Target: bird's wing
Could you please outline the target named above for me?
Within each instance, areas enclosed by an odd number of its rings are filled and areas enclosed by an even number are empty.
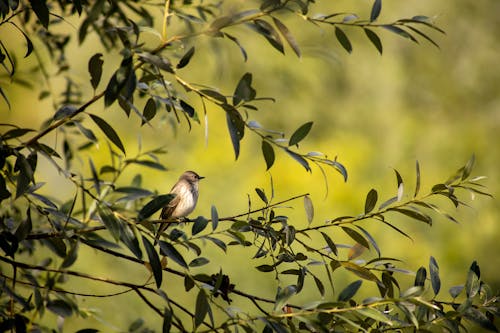
[[[177,206],[180,200],[180,196],[176,195],[162,210],[160,216],[161,219],[169,219]]]

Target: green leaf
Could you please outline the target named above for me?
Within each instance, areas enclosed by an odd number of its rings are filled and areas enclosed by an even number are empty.
[[[240,150],[240,142],[244,135],[244,122],[241,115],[237,110],[233,108],[226,109],[226,118],[227,124],[236,159],[238,159],[239,154]]]
[[[308,162],[300,155],[288,149],[285,149],[286,153],[290,156],[300,164],[309,172],[311,172],[311,169]]]
[[[117,133],[105,120],[95,115],[91,114],[88,114],[91,118],[103,132],[110,141],[116,146],[125,154],[125,149],[122,142]]]
[[[424,267],[420,267],[417,272],[416,275],[415,279],[414,286],[417,286],[424,287],[427,273],[425,268]]]
[[[46,308],[50,311],[61,317],[68,317],[72,315],[73,311],[73,310],[70,304],[61,299],[58,299],[54,300],[49,300],[47,303]]]
[[[297,294],[297,286],[293,285],[289,285],[284,288],[278,288],[278,292],[277,293],[275,302],[274,311],[279,311],[286,305],[288,301],[293,295]]]
[[[29,206],[26,212],[26,219],[20,223],[16,230],[14,236],[15,234],[16,239],[20,242],[25,239],[28,236],[32,229],[32,228],[31,210]],[[0,174],[0,184],[3,180],[3,178]]]
[[[30,4],[38,19],[42,25],[45,29],[48,29],[49,21],[49,10],[46,3],[46,0],[29,0]]]
[[[355,241],[366,248],[369,249],[369,244],[367,241],[361,234],[354,230],[350,228],[346,227],[342,227],[342,230],[348,235]]]
[[[304,196],[304,208],[306,213],[308,224],[312,224],[311,223],[314,217],[314,210],[313,203],[309,195],[305,195],[307,196]]]
[[[383,312],[378,311],[376,308],[367,307],[359,309],[355,311],[361,315],[361,316],[371,318],[379,322],[384,323],[391,326],[394,324],[390,319],[385,316]]]
[[[481,284],[480,277],[480,270],[478,265],[476,261],[474,261],[471,266],[468,273],[467,278],[467,280],[465,286],[466,294],[468,298],[472,298],[476,296],[478,293],[480,289]]]
[[[91,171],[93,183],[97,193],[100,194],[101,192],[100,184],[100,180],[97,173],[96,169],[93,162],[91,158],[89,158],[89,164]]]
[[[247,72],[242,77],[238,83],[233,95],[233,106],[239,105],[241,101],[245,102],[253,100],[256,96],[256,90],[251,86],[252,82],[252,74]]]
[[[217,228],[219,221],[218,213],[216,208],[213,204],[211,207],[211,215],[212,225],[212,229],[214,232]]]
[[[205,265],[209,263],[209,259],[208,259],[204,257],[199,257],[194,259],[189,263],[189,267],[197,267]]]
[[[272,17],[274,23],[278,29],[281,34],[285,39],[290,46],[298,57],[302,56],[301,55],[300,48],[299,50],[298,44],[294,37],[289,30],[285,25],[283,25],[285,24],[275,17]]]
[[[495,332],[499,332],[497,327],[496,327],[494,322],[485,314],[479,310],[473,307],[471,307],[464,313],[464,317],[480,326],[482,328],[489,331]]]
[[[416,162],[416,182],[415,189],[414,198],[419,194],[421,182],[420,175],[420,168],[418,160]]]
[[[275,49],[284,54],[284,47],[279,34],[268,22],[261,19],[256,19],[252,22],[254,22],[254,27],[256,31],[267,39],[267,40]]]
[[[101,59],[103,55],[101,54],[103,53],[96,53],[96,54],[92,56],[89,60],[88,66],[88,70],[90,74],[91,78],[90,82],[94,90],[97,88],[101,79],[102,73],[103,60]]]
[[[378,278],[368,269],[364,267],[362,267],[351,262],[342,262],[340,263],[342,267],[343,267],[349,271],[364,279],[376,282],[379,282]]]
[[[371,42],[381,55],[382,55],[383,51],[383,47],[380,39],[376,33],[369,29],[365,28],[364,30],[366,35]]]
[[[338,301],[347,301],[351,299],[356,293],[362,285],[362,281],[360,279],[349,284],[346,288],[342,290],[338,297]]]
[[[168,257],[178,264],[184,268],[188,268],[188,266],[186,262],[182,256],[173,245],[167,242],[163,241],[159,241],[160,246],[161,254],[166,256]]]
[[[399,172],[395,169],[394,170],[396,175],[397,181],[397,186],[398,190],[397,195],[397,201],[401,201],[404,193],[404,184],[401,176]]]
[[[0,203],[11,196],[11,194],[7,188],[6,183],[4,178],[0,173]]]
[[[142,114],[144,119],[142,121],[141,126],[153,119],[156,114],[157,110],[156,103],[154,99],[153,98],[149,98],[146,103],[144,107],[143,114]]]
[[[430,225],[432,225],[432,218],[429,216],[417,210],[412,209],[394,208],[390,208],[389,210],[398,212],[405,215],[409,217],[426,223]]]
[[[376,190],[375,189],[371,189],[368,193],[365,202],[365,214],[367,214],[371,212],[374,208],[376,205],[378,198],[378,194]]]
[[[370,233],[360,226],[356,225],[356,226],[365,236],[373,247],[377,253],[380,258],[381,254],[381,253],[379,248],[375,240],[371,235]]]
[[[267,141],[263,140],[262,141],[262,147],[261,145],[263,155],[266,163],[266,171],[270,169],[274,163],[275,159],[275,155],[273,147]]]
[[[190,105],[188,103],[181,99],[180,101],[180,105],[182,109],[189,117],[193,118],[195,114],[195,109]]]
[[[370,16],[370,22],[376,21],[380,14],[382,5],[382,0],[375,0],[373,5],[372,8]]]
[[[137,219],[141,221],[146,219],[165,206],[175,197],[175,194],[168,193],[170,194],[160,195],[156,197],[147,203],[139,212]]]
[[[297,144],[305,138],[310,131],[312,126],[313,122],[307,122],[301,126],[294,132],[290,138],[289,142],[289,146],[297,145]]]
[[[200,289],[197,296],[196,300],[194,317],[194,321],[195,329],[203,323],[204,319],[209,311],[209,307],[208,299],[203,289]]]
[[[255,188],[255,190],[261,200],[267,205],[269,202],[266,195],[265,194],[263,190],[259,188]]]
[[[470,175],[472,171],[475,161],[475,155],[473,154],[466,164],[463,169],[462,176],[462,180],[466,180]]]
[[[99,205],[98,210],[99,216],[100,216],[103,223],[108,230],[117,242],[120,238],[121,234],[121,230],[122,228],[118,219],[117,218],[109,208],[101,205]]]
[[[195,220],[192,226],[192,234],[193,236],[201,232],[205,229],[208,224],[208,220],[202,216],[198,216]]]
[[[122,231],[120,237],[120,239],[130,250],[138,259],[142,259],[142,251],[138,241],[136,233],[134,233],[135,228],[134,227],[134,231],[131,226],[130,226],[126,224],[122,225]]]
[[[188,64],[195,52],[195,47],[193,46],[186,52],[180,60],[176,67],[178,68],[176,69],[180,69],[188,65]]]
[[[336,26],[335,29],[335,35],[337,39],[345,50],[349,53],[353,52],[352,51],[352,46],[347,36],[342,29]]]
[[[337,256],[338,254],[337,248],[334,242],[333,241],[326,233],[322,232],[321,233],[325,241],[332,252]]]
[[[390,25],[382,25],[382,27],[389,31],[390,31],[402,37],[409,39],[418,44],[418,41],[410,34],[406,31],[396,26]]]
[[[272,265],[262,264],[264,265],[260,265],[256,267],[256,269],[262,272],[270,272],[274,271],[274,267]]]
[[[153,245],[151,243],[146,237],[142,236],[143,245],[144,245],[153,274],[156,283],[156,287],[159,288],[161,287],[162,279],[163,276],[162,271],[162,267],[158,254],[155,249]]]
[[[1,139],[4,141],[11,139],[20,137],[26,134],[34,131],[33,129],[23,128],[14,128],[2,134],[1,135]]]
[[[321,280],[315,276],[313,275],[314,280],[317,288],[320,293],[320,294],[323,298],[325,294],[325,288]]]
[[[454,286],[449,288],[449,292],[452,298],[457,298],[464,288],[464,285],[460,285],[458,286]]]
[[[227,33],[223,33],[224,36],[228,38],[232,41],[239,47],[240,51],[241,52],[245,62],[247,61],[248,57],[246,50],[243,47],[237,38]]]
[[[432,255],[430,258],[429,266],[429,270],[431,282],[432,287],[435,295],[439,293],[441,287],[441,283],[439,275],[439,268],[437,263],[434,257]]]

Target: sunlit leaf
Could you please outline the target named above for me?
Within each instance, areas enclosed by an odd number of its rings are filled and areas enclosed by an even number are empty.
[[[472,298],[477,295],[480,289],[480,283],[481,285],[480,276],[480,270],[478,265],[476,261],[474,261],[471,266],[468,273],[467,278],[467,280],[465,286],[466,294],[468,298]]]

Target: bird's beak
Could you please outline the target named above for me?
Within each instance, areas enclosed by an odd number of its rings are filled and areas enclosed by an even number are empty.
[[[205,178],[206,177],[200,176],[198,176],[199,181],[200,180]]]

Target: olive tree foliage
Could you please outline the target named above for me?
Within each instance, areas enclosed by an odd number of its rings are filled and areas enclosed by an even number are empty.
[[[28,110],[19,110],[10,100],[5,87],[15,84],[34,84],[19,77],[17,54],[34,59],[34,71],[43,77],[40,99],[53,98],[53,115],[37,130],[10,123],[1,123],[0,162],[0,262],[0,331],[50,331],[58,325],[43,320],[47,313],[55,313],[61,320],[83,315],[79,303],[84,297],[100,297],[103,304],[124,293],[134,294],[145,309],[161,317],[162,331],[271,331],[430,331],[438,328],[457,333],[473,325],[496,332],[493,318],[499,314],[497,297],[482,280],[477,261],[463,271],[466,279],[445,293],[442,289],[438,262],[431,256],[428,267],[420,267],[414,274],[404,268],[398,259],[385,257],[364,225],[367,221],[395,231],[403,237],[412,238],[393,223],[401,217],[429,225],[438,217],[458,222],[432,199],[445,197],[456,207],[464,205],[463,193],[489,195],[480,183],[482,177],[472,177],[474,157],[449,178],[421,192],[419,163],[415,170],[416,188],[408,189],[397,170],[394,196],[382,200],[374,188],[362,200],[365,209],[350,216],[333,216],[325,221],[315,221],[313,203],[306,193],[278,202],[261,188],[256,189],[260,203],[251,203],[248,210],[236,216],[220,216],[214,205],[209,214],[168,228],[157,245],[153,236],[161,220],[154,219],[159,209],[172,200],[172,196],[143,188],[139,174],[129,184],[122,181],[130,165],[165,170],[158,157],[164,152],[162,147],[130,156],[118,130],[102,114],[123,111],[126,117],[137,117],[143,125],[153,125],[159,114],[168,116],[179,126],[193,126],[204,116],[208,122],[207,105],[226,114],[227,130],[237,159],[244,134],[259,137],[267,170],[273,166],[276,153],[287,155],[309,172],[336,173],[347,182],[347,170],[340,162],[321,153],[300,151],[299,144],[311,131],[312,121],[299,126],[287,136],[263,127],[256,119],[260,99],[252,83],[252,73],[243,73],[232,91],[224,91],[208,82],[196,83],[186,79],[199,37],[217,38],[240,50],[244,62],[248,56],[243,44],[233,31],[245,31],[245,38],[260,36],[281,54],[288,48],[299,58],[302,51],[284,17],[298,26],[312,24],[322,31],[330,31],[339,46],[351,53],[350,30],[361,29],[379,53],[384,52],[380,35],[393,33],[413,42],[427,41],[437,46],[429,33],[443,33],[427,16],[416,16],[391,22],[379,22],[382,0],[373,1],[369,17],[335,12],[335,2],[328,2],[332,12],[315,14],[315,0],[274,0],[241,2],[237,11],[231,1],[94,1],[0,0],[0,90],[2,109],[28,116]],[[73,269],[82,248],[89,248],[150,273],[151,279],[141,284],[98,276],[90,272]],[[274,294],[252,294],[212,262],[207,249],[229,255],[233,247],[242,247],[247,253],[242,269],[278,283]],[[91,36],[100,42],[100,48],[88,61],[88,87],[84,87],[74,82],[72,57],[66,54],[69,42],[81,43]],[[43,183],[37,182],[37,160],[47,159],[51,168],[74,187],[72,198],[58,197],[58,192],[43,196]],[[109,143],[109,161],[100,165],[90,157],[87,171],[72,165],[73,156],[88,150],[100,141]],[[67,288],[67,281],[86,281],[122,288],[118,293],[104,295]],[[308,222],[300,228],[279,209],[284,203],[304,206]],[[25,50],[14,49],[3,37],[7,29],[25,42]],[[174,276],[184,281],[185,298],[170,297],[180,287],[164,282]],[[377,294],[362,300],[357,291],[368,285],[376,286]],[[50,84],[51,78],[60,76],[66,79],[63,91],[56,91]],[[341,286],[333,281],[341,270],[354,282]],[[131,318],[130,331],[149,331],[142,321]],[[145,33],[159,38],[153,47],[139,42]],[[296,300],[305,289],[314,300],[303,305]],[[120,58],[119,65],[103,62],[104,52]],[[62,29],[70,18],[79,18],[77,29]],[[352,239],[349,246],[341,245],[335,236],[341,233]],[[413,285],[401,285],[401,276],[415,274]],[[235,299],[246,300],[247,307],[237,309],[230,306]],[[34,45],[47,50],[52,60],[43,60]],[[111,67],[112,77],[102,82],[105,66]],[[360,255],[370,248],[371,259],[359,260]],[[59,146],[46,139],[60,134]],[[89,113],[89,107],[97,104],[102,112]],[[45,260],[35,261],[35,253],[45,253]],[[202,109],[193,108],[195,99],[201,101]],[[56,66],[57,71],[46,71],[47,66]],[[90,326],[80,331],[95,332]],[[162,17],[152,15],[161,10]]]

